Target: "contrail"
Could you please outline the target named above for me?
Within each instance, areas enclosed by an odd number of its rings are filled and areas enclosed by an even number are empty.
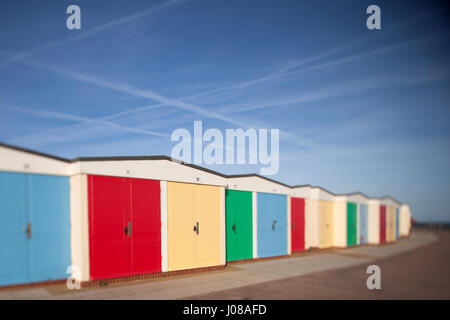
[[[58,112],[39,109],[30,109],[14,106],[0,105],[1,109],[24,113],[34,116],[39,117],[67,120],[93,124],[100,124],[109,127],[115,128],[124,131],[166,138],[169,138],[169,135],[157,132],[152,131],[133,128],[117,124],[113,122],[101,120],[93,119],[86,117],[79,116]]]

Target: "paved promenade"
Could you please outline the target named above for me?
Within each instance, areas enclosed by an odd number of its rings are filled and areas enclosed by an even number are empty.
[[[0,299],[181,299],[195,297],[205,299],[232,299],[265,298],[274,299],[321,298],[320,291],[327,291],[327,286],[322,286],[323,290],[312,290],[309,296],[305,294],[294,295],[299,290],[297,286],[293,294],[289,295],[291,288],[284,293],[284,286],[276,286],[277,281],[285,281],[287,286],[291,279],[302,279],[308,276],[320,274],[325,274],[352,268],[357,268],[366,279],[365,266],[379,260],[400,257],[407,252],[422,252],[426,246],[432,246],[440,241],[437,234],[429,231],[415,230],[409,238],[401,240],[395,243],[381,246],[364,246],[346,249],[335,249],[323,251],[316,251],[309,254],[301,254],[286,258],[230,265],[223,270],[211,272],[125,283],[103,287],[97,287],[71,291],[66,289],[64,285],[55,285],[29,288],[5,289],[0,290]],[[257,286],[265,287],[266,295],[250,295],[253,285],[255,292],[263,292]],[[362,277],[361,284],[365,286],[365,281]]]

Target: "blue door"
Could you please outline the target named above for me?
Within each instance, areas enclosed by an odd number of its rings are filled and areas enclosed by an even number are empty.
[[[70,264],[70,183],[68,177],[11,173],[0,173],[0,216],[2,223],[0,227],[0,258],[2,262],[0,266],[0,285],[9,285],[54,280],[67,278],[66,270]]]
[[[30,257],[30,265],[29,276],[31,282],[38,282],[68,278],[66,271],[71,264],[70,245],[70,183],[68,177],[63,177],[40,175],[30,175],[29,191],[31,208],[29,220],[31,224],[32,231]]]
[[[269,257],[284,255],[287,255],[287,196],[274,194],[258,193],[257,196],[257,234],[258,258]]]
[[[360,244],[367,244],[368,242],[368,206],[364,204],[361,204],[360,207]]]
[[[396,239],[400,238],[399,237],[399,210],[400,209],[396,208]]]
[[[0,172],[0,263],[0,286],[15,284],[27,283],[28,250],[28,245],[24,230],[26,227],[28,204],[26,200],[27,186],[27,178],[25,174],[20,174]]]

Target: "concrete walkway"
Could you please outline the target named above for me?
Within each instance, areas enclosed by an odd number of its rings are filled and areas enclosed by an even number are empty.
[[[187,299],[198,300],[302,300],[306,299],[319,300],[407,300],[412,299],[427,300],[431,299],[446,300],[450,298],[450,251],[450,230],[434,230],[439,240],[429,245],[420,247],[398,254],[398,246],[393,247],[390,255],[365,263],[338,269],[317,272],[256,284],[189,297]],[[368,290],[367,283],[369,276],[366,272],[366,268],[373,264],[380,267],[380,290]]]
[[[227,266],[225,270],[170,278],[163,278],[123,284],[104,288],[100,287],[69,291],[63,285],[47,286],[24,289],[0,290],[0,299],[137,299],[179,299],[256,284],[314,273],[364,264],[371,261],[392,256],[430,244],[438,240],[437,236],[431,232],[417,230],[409,238],[401,240],[395,243],[382,246],[365,246],[353,248],[332,250],[280,259],[255,262]]]

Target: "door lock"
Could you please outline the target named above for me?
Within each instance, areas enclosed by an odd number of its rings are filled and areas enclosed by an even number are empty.
[[[31,239],[32,238],[32,234],[31,223],[27,223],[27,225],[26,229],[22,230],[26,233],[27,239]]]
[[[199,222],[197,222],[195,226],[194,224],[193,231],[196,232],[197,236],[199,233]]]

